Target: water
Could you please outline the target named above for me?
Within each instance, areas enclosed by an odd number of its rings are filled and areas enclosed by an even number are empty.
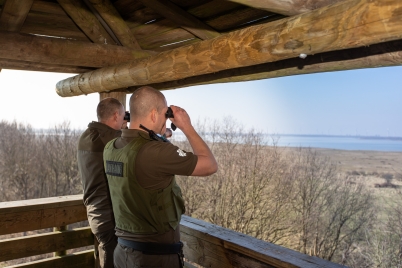
[[[385,151],[402,152],[402,138],[398,139],[393,139],[370,137],[372,138],[366,137],[338,136],[300,135],[279,135],[278,146],[301,147],[324,148],[332,149],[349,150],[357,150],[380,151]]]
[[[397,152],[402,152],[402,138],[373,137],[342,136],[318,135],[289,135],[283,134],[273,135],[265,134],[265,140],[268,145],[272,145],[273,138],[276,141],[278,146],[298,147],[324,148],[328,149],[351,150],[380,151]],[[173,140],[184,140],[186,139],[183,133],[175,132]]]

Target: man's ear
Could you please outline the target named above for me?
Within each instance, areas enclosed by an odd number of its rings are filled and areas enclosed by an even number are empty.
[[[157,114],[157,110],[155,109],[153,109],[151,113],[151,119],[154,124],[156,122]]]

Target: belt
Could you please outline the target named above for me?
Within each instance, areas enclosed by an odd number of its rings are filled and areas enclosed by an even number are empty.
[[[179,254],[182,252],[183,244],[182,242],[177,243],[173,244],[149,243],[147,242],[139,242],[118,238],[118,243],[127,247],[131,248],[135,250],[140,251],[144,254],[149,255],[162,255],[175,254]]]

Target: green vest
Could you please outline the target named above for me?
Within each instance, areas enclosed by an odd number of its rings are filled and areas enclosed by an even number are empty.
[[[141,187],[138,182],[135,173],[135,162],[137,154],[142,146],[148,142],[158,142],[156,141],[148,140],[142,137],[138,137],[133,140],[123,148],[119,149],[114,148],[114,141],[117,139],[112,140],[105,146],[104,153],[104,163],[108,181],[116,225],[116,227],[122,230],[137,234],[145,234],[166,233],[171,227],[175,230],[178,225],[185,210],[184,205],[184,201],[181,195],[181,190],[176,183],[174,176],[169,186],[164,189],[158,190],[148,190]]]

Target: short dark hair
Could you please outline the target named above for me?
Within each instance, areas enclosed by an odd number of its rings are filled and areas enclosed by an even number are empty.
[[[109,97],[104,99],[100,101],[97,107],[97,113],[98,121],[102,121],[106,120],[112,116],[117,111],[118,111],[120,115],[120,110],[123,106],[121,102],[114,98]]]
[[[165,100],[164,95],[159,91],[149,86],[144,86],[135,90],[130,98],[130,110],[131,116],[142,118],[149,114],[155,108],[159,113],[164,106]]]

